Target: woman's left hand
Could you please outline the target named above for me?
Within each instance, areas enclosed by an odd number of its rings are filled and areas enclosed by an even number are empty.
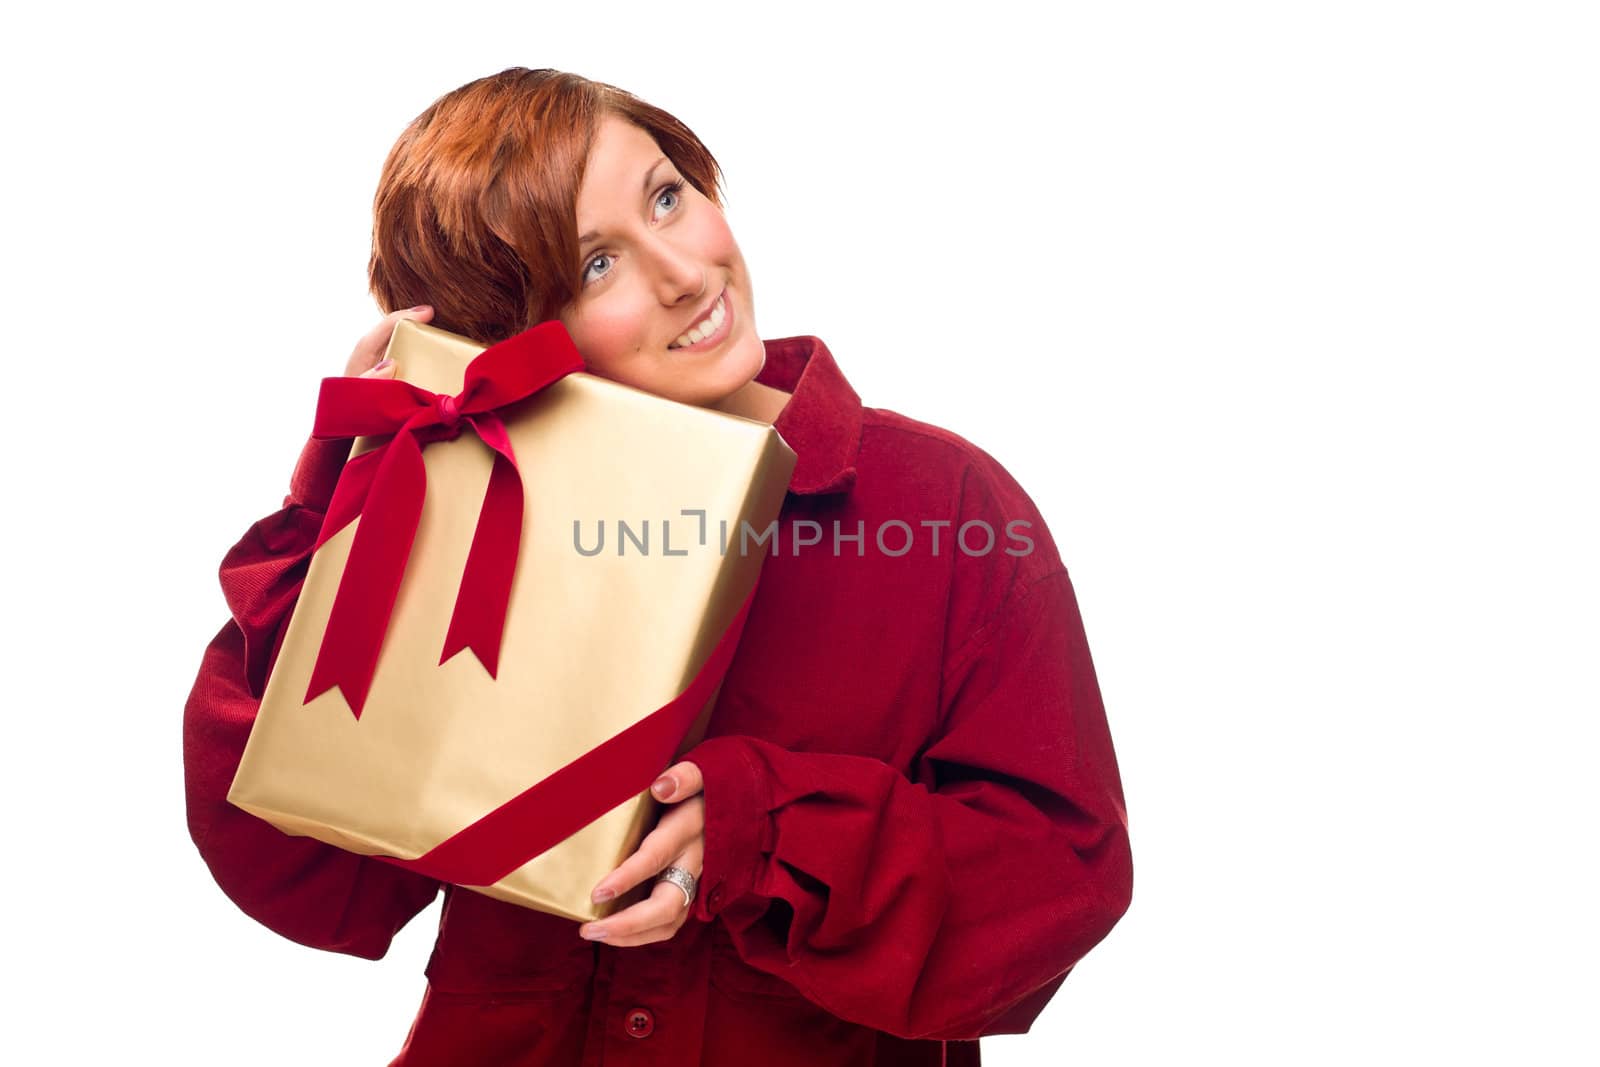
[[[704,817],[703,778],[693,762],[679,762],[661,775],[675,784],[665,794],[653,786],[652,795],[669,805],[655,828],[642,841],[637,851],[597,885],[593,894],[598,902],[620,895],[671,866],[683,868],[698,878],[702,871],[704,852]],[[671,882],[658,882],[646,899],[596,922],[581,926],[579,932],[582,937],[618,947],[630,947],[668,940],[684,925],[689,913],[682,890]]]

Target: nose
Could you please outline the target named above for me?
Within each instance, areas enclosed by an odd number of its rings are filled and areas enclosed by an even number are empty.
[[[653,262],[656,287],[660,301],[665,305],[671,306],[695,300],[705,291],[706,273],[699,259],[688,249],[679,246],[666,237],[662,236],[651,243],[650,257]]]

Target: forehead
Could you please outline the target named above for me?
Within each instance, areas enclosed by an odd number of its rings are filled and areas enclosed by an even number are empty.
[[[577,200],[580,228],[587,212],[603,213],[611,206],[627,207],[640,196],[640,186],[651,169],[664,155],[648,132],[622,119],[607,114],[599,124],[589,151]]]

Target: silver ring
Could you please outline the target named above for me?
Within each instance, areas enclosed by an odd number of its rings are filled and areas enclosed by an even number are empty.
[[[697,886],[697,880],[695,876],[685,869],[675,866],[669,866],[660,875],[660,881],[670,882],[679,888],[685,895],[685,908],[689,907],[694,898]]]

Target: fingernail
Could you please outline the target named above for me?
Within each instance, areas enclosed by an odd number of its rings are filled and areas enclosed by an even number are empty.
[[[605,938],[606,934],[606,930],[602,927],[589,927],[580,930],[580,933],[583,938],[589,940],[601,940]]]
[[[424,304],[422,305],[418,305],[408,309],[413,312],[422,312],[430,309],[429,305]]]
[[[596,903],[603,903],[612,899],[616,895],[613,889],[607,888],[601,888],[595,890],[592,895],[592,900]]]
[[[674,792],[676,783],[673,777],[669,775],[664,775],[653,783],[652,787],[652,791],[656,796],[664,798],[670,795]]]
[[[393,365],[394,362],[392,358],[388,358],[386,357],[377,364],[375,365],[374,370],[381,370]]]

